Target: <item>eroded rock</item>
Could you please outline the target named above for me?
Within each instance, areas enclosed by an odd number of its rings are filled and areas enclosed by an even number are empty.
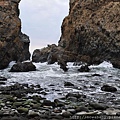
[[[100,1],[94,0],[70,0],[70,7],[69,14],[63,21],[62,28],[61,26],[62,33],[58,46],[59,46],[65,49],[64,50],[73,52],[82,56],[89,56],[83,59],[82,60],[79,56],[78,62],[80,61],[79,60],[84,62],[84,61],[91,64],[98,64],[106,60],[112,62],[114,67],[120,68],[120,61],[119,63],[120,55],[119,57],[120,51],[120,41],[119,43],[120,37],[120,1],[118,0],[98,0]]]
[[[88,66],[89,65],[84,65],[80,67],[81,68],[77,70],[80,72],[89,72],[90,70]]]
[[[74,86],[74,84],[70,82],[64,82],[64,85],[65,87]]]
[[[51,45],[48,45],[48,46],[41,49],[38,49],[34,50],[32,57],[32,61],[35,62],[47,62],[48,60],[48,56],[50,56],[49,53],[50,55],[51,51],[53,51],[54,48],[54,52],[57,46],[54,44]],[[56,62],[56,60],[53,61],[55,62],[51,61],[52,63]],[[48,61],[48,63],[49,63],[49,62]]]
[[[71,52],[67,51],[66,51],[62,48],[57,46],[54,44],[52,45],[48,45],[48,47],[41,49],[38,50],[38,49],[33,52],[32,59],[33,62],[47,62],[49,64],[55,64],[53,63],[58,62],[58,65],[59,63],[61,69],[62,69],[66,72],[68,70],[67,66],[67,62],[71,62],[75,61],[75,60],[77,56],[77,55]]]
[[[107,85],[103,85],[101,88],[102,91],[111,92],[116,92],[117,90],[118,89],[112,86]]]
[[[20,0],[0,0],[0,69],[2,69],[6,68],[11,61],[24,61],[30,59],[29,46],[30,41],[28,36],[22,33],[21,32],[21,21],[19,17],[19,11],[18,7]]]
[[[36,69],[35,65],[31,62],[22,62],[24,63],[19,62],[18,63],[13,65],[10,71],[11,72],[23,72],[36,71]]]

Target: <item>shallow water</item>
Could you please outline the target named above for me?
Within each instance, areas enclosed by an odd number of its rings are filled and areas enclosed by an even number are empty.
[[[99,65],[95,66],[90,66],[90,72],[78,72],[77,69],[81,67],[79,66],[73,66],[73,63],[68,63],[68,68],[69,68],[68,72],[65,72],[58,67],[57,63],[56,63],[52,65],[47,65],[47,63],[34,63],[37,69],[37,71],[27,72],[9,72],[10,69],[14,62],[11,62],[8,68],[0,71],[0,76],[4,76],[4,77],[8,78],[6,85],[10,85],[15,83],[17,82],[22,84],[24,83],[28,83],[29,85],[33,84],[37,85],[40,84],[41,86],[47,94],[47,95],[43,96],[46,97],[48,99],[53,100],[57,98],[60,98],[64,96],[69,92],[79,92],[79,93],[87,95],[88,99],[88,102],[92,102],[94,101],[107,104],[108,105],[115,107],[119,107],[120,108],[119,102],[116,101],[120,101],[120,70],[115,68],[113,68],[111,64],[107,62],[104,62]],[[105,84],[108,84],[117,88],[119,90],[115,93],[113,93],[101,91],[101,87]],[[64,83],[65,81],[73,83],[76,86],[67,88],[68,87],[64,87]],[[98,74],[101,76],[91,76],[94,74]]]

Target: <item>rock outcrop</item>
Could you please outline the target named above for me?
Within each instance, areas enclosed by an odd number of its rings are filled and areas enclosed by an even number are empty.
[[[62,34],[60,38],[58,46],[54,45],[50,45],[47,47],[40,50],[35,50],[33,54],[32,60],[35,62],[46,62],[46,61],[50,64],[55,63],[53,62],[58,62],[63,70],[67,71],[66,64],[67,66],[66,62],[78,62],[82,61],[82,63],[87,63],[87,65],[94,64],[98,64],[104,61],[110,61],[113,65],[115,67],[120,68],[120,61],[119,63],[120,58],[119,53],[120,55],[120,1],[118,0],[70,0],[70,9],[69,14],[63,21],[62,27],[61,28]]]
[[[92,64],[97,64],[105,60],[107,61],[111,61],[113,64],[113,66],[120,68],[120,61],[119,63],[120,57],[120,0],[70,0],[70,9],[69,14],[63,21],[62,28],[61,26],[62,34],[58,45],[68,51],[70,51],[77,54],[81,56],[85,56],[89,57],[89,61],[88,62]],[[86,60],[87,62],[87,59],[83,59]]]
[[[14,61],[21,61],[28,60],[30,57],[29,49],[29,45],[30,41],[29,42],[29,37],[21,32],[21,21],[19,17],[19,9],[18,7],[20,0],[0,0],[0,69],[2,69],[8,66],[9,62]]]
[[[48,45],[48,46],[41,49],[38,49],[34,50],[32,57],[32,61],[35,62],[41,62],[42,63],[47,61],[48,57],[52,50],[53,52],[53,49],[57,49],[57,46],[54,44],[50,45]],[[55,61],[56,61],[56,60],[55,59]]]
[[[65,51],[62,47],[59,47],[54,44],[50,45],[48,45],[48,46],[42,49],[37,49],[33,52],[32,59],[33,62],[47,62],[49,64],[54,64],[55,62],[59,62],[57,63],[61,66],[59,67],[64,70],[65,71],[66,71],[69,69],[65,66],[67,66],[67,62],[72,62],[76,60],[77,54],[74,54],[69,51]]]
[[[23,72],[36,71],[36,66],[31,62],[25,62],[21,63],[23,62],[19,62],[15,64],[14,64],[11,69],[10,72]]]

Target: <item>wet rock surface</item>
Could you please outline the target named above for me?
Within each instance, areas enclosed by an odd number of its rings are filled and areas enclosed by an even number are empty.
[[[3,120],[23,120],[21,119],[28,120],[49,120],[47,119],[54,120],[59,120],[64,119],[62,120],[71,119],[76,119],[74,118],[83,115],[115,115],[119,114],[120,110],[120,109],[112,108],[110,106],[106,106],[105,104],[91,102],[89,103],[88,101],[89,97],[83,94],[81,94],[78,92],[71,92],[67,93],[64,99],[62,98],[56,99],[53,101],[48,100],[40,95],[40,90],[43,91],[45,90],[39,85],[33,85],[16,83],[14,85],[6,86],[0,86],[0,119]],[[39,94],[37,95],[33,95],[37,93]],[[74,101],[73,98],[77,100]]]
[[[19,62],[18,63],[13,65],[10,71],[11,72],[23,72],[36,71],[36,69],[35,65],[31,62],[22,62],[24,63]]]
[[[81,66],[80,69],[77,70],[80,72],[89,72],[90,70],[88,66],[89,65],[83,65],[85,66]]]
[[[3,77],[0,76],[0,85],[5,85],[5,83],[7,80],[7,78]]]
[[[38,49],[34,50],[32,57],[32,61],[35,62],[46,62],[48,59],[48,57],[50,53],[54,48],[55,50],[57,46],[54,44],[53,45],[49,45],[46,47],[42,49]],[[56,59],[52,58],[55,59],[53,61],[49,61],[48,63],[52,63],[56,62]]]
[[[38,49],[34,50],[32,57],[32,61],[37,63],[38,62],[42,62],[40,63],[45,62],[47,62],[49,64],[54,64],[55,62],[59,63],[57,64],[61,66],[59,67],[64,70],[62,71],[66,71],[64,72],[68,71],[67,64],[67,62],[71,62],[75,61],[75,60],[77,56],[77,54],[67,51],[66,51],[61,47],[59,47],[54,44],[50,45],[48,45],[48,46],[42,49]]]
[[[3,77],[0,76],[0,81],[7,81],[7,78]]]
[[[66,87],[73,86],[75,85],[70,82],[64,82],[64,86]]]
[[[0,33],[0,69],[2,69],[6,68],[11,61],[24,61],[30,59],[29,46],[30,41],[28,36],[22,33],[21,32],[21,21],[19,17],[19,10],[18,8],[20,0],[0,0]]]
[[[101,88],[102,91],[111,92],[116,92],[117,90],[118,89],[112,86],[106,85],[105,85],[102,87]]]

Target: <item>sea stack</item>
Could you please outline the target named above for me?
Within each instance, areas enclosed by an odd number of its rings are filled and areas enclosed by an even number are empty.
[[[65,50],[73,52],[81,56],[88,56],[91,64],[98,64],[106,60],[112,62],[114,66],[120,68],[120,0],[70,0],[69,5],[70,3],[70,7],[69,14],[63,21],[61,29],[62,33],[61,37],[59,41],[59,46],[65,49]]]
[[[6,68],[11,61],[22,61],[30,59],[29,46],[30,41],[28,36],[22,33],[21,30],[21,21],[19,17],[19,8],[18,8],[20,0],[0,0],[0,69],[2,69]]]

